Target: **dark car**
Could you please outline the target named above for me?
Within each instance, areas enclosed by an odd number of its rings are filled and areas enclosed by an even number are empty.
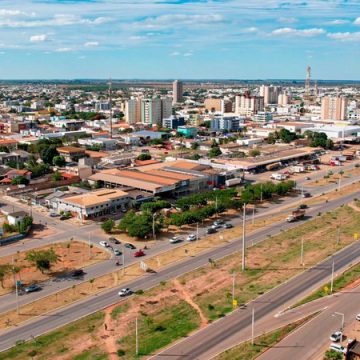
[[[110,241],[108,242],[111,242],[115,244],[121,244],[121,242],[115,238],[114,237],[110,237],[108,240]]]
[[[311,194],[307,192],[303,193],[302,196],[303,198],[307,198],[311,197]]]
[[[24,289],[25,293],[29,293],[38,291],[42,289],[39,285],[36,284],[32,284],[30,285]]]
[[[216,229],[211,227],[212,228],[208,228],[207,230],[207,234],[213,234],[217,232],[217,230]]]
[[[129,249],[133,249],[132,250],[136,249],[136,246],[132,245],[134,244],[129,243],[125,243],[124,246]]]
[[[62,215],[62,217],[61,215],[59,219],[62,220],[66,220],[69,218],[66,216]]]
[[[230,223],[226,223],[222,226],[226,229],[234,228],[232,227],[234,226]]]
[[[84,275],[86,273],[81,269],[77,269],[73,270],[70,274],[71,277],[79,277]]]
[[[304,209],[308,208],[308,205],[304,204],[300,204],[298,207],[298,209]]]

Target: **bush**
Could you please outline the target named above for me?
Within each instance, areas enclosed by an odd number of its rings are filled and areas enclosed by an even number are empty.
[[[137,290],[134,292],[134,294],[139,295],[143,295],[144,293],[145,292],[141,289]]]
[[[110,219],[106,220],[106,221],[102,223],[101,227],[104,231],[104,232],[108,234],[111,233],[112,230],[115,224],[113,220],[111,219]]]
[[[117,355],[120,356],[118,357],[125,356],[126,352],[122,349],[118,349],[117,351]]]

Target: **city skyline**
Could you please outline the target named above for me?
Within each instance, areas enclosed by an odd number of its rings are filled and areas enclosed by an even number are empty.
[[[353,2],[337,0],[317,0],[305,2],[268,0],[264,1],[256,0],[247,5],[245,1],[221,0],[150,0],[129,2],[124,0],[52,0],[48,1],[34,0],[12,1],[4,0],[0,6],[0,79],[49,79],[98,78],[147,79],[301,79],[305,77],[306,66],[311,63],[314,79],[360,80],[360,71],[355,62],[360,52],[360,7]]]

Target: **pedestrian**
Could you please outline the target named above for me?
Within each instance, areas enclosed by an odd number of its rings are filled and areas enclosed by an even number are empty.
[[[104,326],[106,332],[107,330],[107,324],[105,322]]]

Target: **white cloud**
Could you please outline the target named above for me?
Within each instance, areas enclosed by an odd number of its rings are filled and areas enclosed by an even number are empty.
[[[360,17],[359,17],[355,19],[354,24],[356,25],[360,25]]]
[[[188,57],[193,56],[193,53],[189,51],[189,52],[184,53],[183,55],[184,57]]]
[[[36,14],[34,12],[28,13],[18,10],[4,9],[0,9],[0,16],[14,17],[17,16],[35,16]]]
[[[55,52],[69,52],[73,50],[72,48],[66,47],[62,47],[64,48],[59,48],[55,49]]]
[[[95,47],[99,46],[99,42],[97,41],[88,41],[90,42],[85,42],[84,45],[86,47]]]
[[[348,32],[338,32],[336,33],[331,33],[327,34],[328,37],[332,39],[343,41],[360,41],[360,32],[352,32],[354,33]]]
[[[48,35],[46,34],[42,34],[38,35],[34,35],[30,37],[30,42],[43,42],[48,40]]]
[[[239,31],[242,33],[255,33],[259,31],[257,27],[247,27],[249,28],[245,28]]]
[[[169,55],[172,56],[179,56],[182,54],[180,52],[176,51],[173,52]]]
[[[300,29],[296,29],[287,27],[285,28],[281,28],[273,30],[271,33],[272,36],[290,36],[307,37],[311,37],[321,35],[326,33],[325,29],[318,28]]]
[[[278,22],[286,24],[292,24],[297,22],[299,20],[293,17],[281,17],[277,19],[278,21]]]
[[[134,23],[134,27],[141,28],[154,29],[158,29],[179,27],[183,27],[188,26],[197,27],[216,23],[220,23],[224,22],[224,17],[218,14],[198,15],[176,14],[167,14],[165,15],[161,15],[157,17],[148,18],[141,22]]]
[[[342,25],[347,24],[351,21],[344,19],[337,19],[327,22],[328,25]]]

